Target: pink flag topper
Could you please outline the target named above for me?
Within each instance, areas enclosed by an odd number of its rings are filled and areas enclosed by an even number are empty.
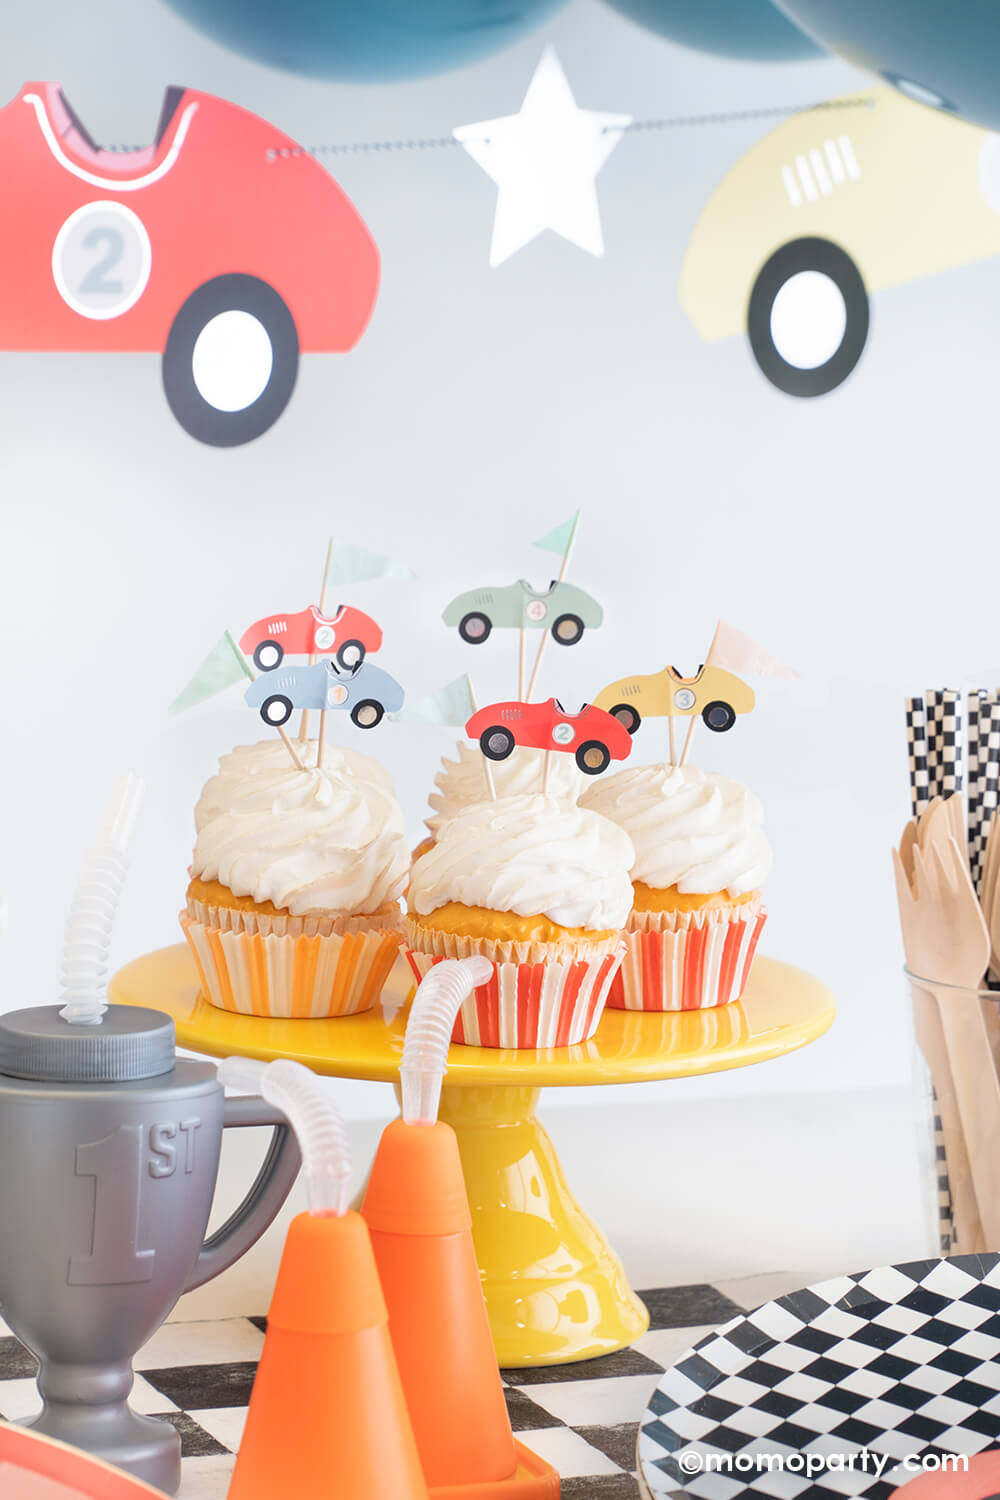
[[[799,674],[765,650],[744,633],[721,619],[717,626],[705,663],[716,665],[738,674],[760,675],[788,679],[797,679]]]
[[[511,701],[489,705],[477,711],[466,723],[466,734],[479,743],[484,756],[493,762],[508,759],[517,746],[574,754],[578,769],[585,775],[596,775],[606,770],[612,760],[626,760],[633,744],[629,732],[613,715],[591,704],[584,704],[577,714],[568,714],[554,697],[542,703]]]

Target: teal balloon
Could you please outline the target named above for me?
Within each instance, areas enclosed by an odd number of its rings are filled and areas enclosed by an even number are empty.
[[[783,11],[825,45],[857,67],[876,74],[913,99],[949,111],[995,131],[1000,128],[1000,7],[995,0],[778,0]]]
[[[608,0],[614,8],[642,26],[668,39],[693,49],[733,58],[757,61],[793,61],[819,56],[822,50],[776,9],[770,0]]]
[[[166,0],[171,9],[203,33],[237,53],[273,67],[303,75],[354,82],[382,82],[431,75],[473,63],[515,43],[559,10],[567,0]]]

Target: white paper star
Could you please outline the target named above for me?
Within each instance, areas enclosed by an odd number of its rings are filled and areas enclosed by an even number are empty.
[[[539,61],[519,114],[456,128],[452,134],[499,187],[489,263],[495,267],[548,228],[597,257],[604,249],[595,179],[631,121],[631,116],[579,110],[555,51],[549,46]]]

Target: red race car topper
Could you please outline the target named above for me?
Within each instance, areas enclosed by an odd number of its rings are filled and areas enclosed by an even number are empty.
[[[7,222],[17,228],[0,241],[0,349],[161,353],[164,390],[176,418],[191,435],[214,446],[235,446],[261,435],[280,415],[293,393],[300,353],[347,351],[361,338],[375,303],[379,278],[378,250],[356,210],[329,174],[280,130],[240,107],[194,89],[168,88],[152,145],[132,151],[107,151],[94,143],[56,83],[31,83],[0,111],[0,144]]]
[[[339,605],[333,617],[325,617],[316,606],[311,605],[298,613],[277,615],[257,621],[244,632],[239,641],[240,649],[251,658],[260,671],[271,671],[279,666],[286,655],[335,656],[338,665],[345,670],[353,670],[360,666],[367,654],[377,652],[382,645],[383,635],[380,626],[365,613],[351,606]]]
[[[465,727],[470,738],[477,739],[485,757],[498,762],[510,756],[516,746],[572,753],[581,772],[594,776],[606,770],[612,760],[625,760],[631,752],[632,739],[625,727],[609,713],[590,704],[584,704],[577,714],[568,714],[554,697],[545,702],[535,704],[513,701],[486,706],[471,716]]]

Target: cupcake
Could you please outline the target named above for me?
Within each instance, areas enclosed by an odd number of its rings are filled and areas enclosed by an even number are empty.
[[[436,843],[413,864],[405,928],[408,956],[418,979],[440,959],[481,954],[493,960],[495,974],[464,1003],[453,1032],[454,1041],[483,1046],[521,1048],[564,1046],[589,1038],[596,1029],[623,952],[620,934],[633,900],[629,872],[634,856],[629,836],[611,822],[571,802],[540,793],[524,793],[466,806],[438,826]]]
[[[484,758],[478,746],[458,741],[456,761],[443,756],[441,767],[434,778],[436,790],[429,795],[428,801],[432,811],[425,820],[429,835],[414,852],[415,859],[432,846],[442,825],[465,807],[491,799],[484,771]],[[517,746],[506,760],[489,763],[498,797],[541,792],[545,771],[545,750]],[[572,756],[559,754],[551,757],[548,787],[549,794],[563,800],[576,801],[585,779],[578,769]]]
[[[312,768],[300,772],[286,761],[265,766],[266,756],[242,756],[238,751],[227,757],[199,800],[198,829],[182,926],[196,960],[204,994],[215,1007],[249,1015],[316,1018],[348,1015],[370,1008],[380,993],[398,951],[401,934],[400,898],[405,888],[409,862],[402,812],[390,791],[355,777]]]
[[[610,1007],[640,1010],[687,1010],[720,1005],[740,999],[766,916],[759,889],[772,864],[771,851],[763,831],[763,812],[757,797],[737,781],[689,767],[654,765],[628,768],[604,778],[582,795],[581,805],[616,823],[630,836],[635,852],[631,873],[634,897],[625,932],[626,953],[608,1001]]]

